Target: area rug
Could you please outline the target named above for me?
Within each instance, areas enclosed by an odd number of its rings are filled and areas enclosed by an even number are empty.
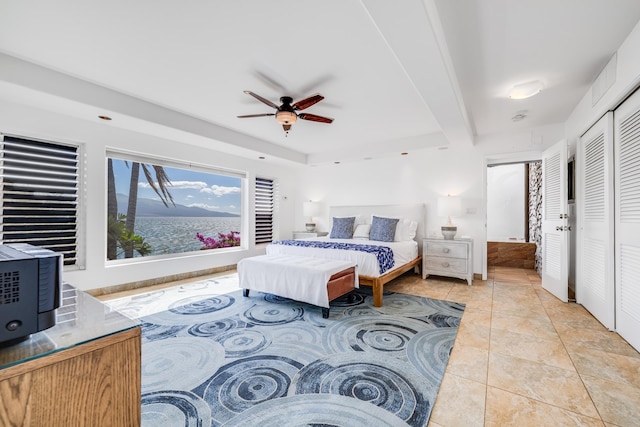
[[[206,297],[189,297],[175,302],[166,310],[141,318],[143,334],[142,357],[142,425],[155,426],[426,426],[440,386],[464,309],[463,304],[389,292],[384,293],[384,307],[374,308],[370,288],[365,287],[331,303],[330,317],[324,320],[320,308],[272,295],[253,291],[249,297],[243,297],[240,291]]]

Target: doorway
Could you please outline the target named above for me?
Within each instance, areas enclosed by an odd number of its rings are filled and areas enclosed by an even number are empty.
[[[542,202],[542,161],[525,161],[513,163],[487,164],[487,266],[502,266],[535,269],[541,276],[542,268],[541,238]]]

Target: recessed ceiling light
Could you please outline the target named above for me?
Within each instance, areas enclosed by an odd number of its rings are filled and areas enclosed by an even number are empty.
[[[262,160],[265,159],[265,158],[266,157],[262,156],[257,157]]]
[[[408,155],[408,152],[402,152],[401,155],[404,156]]]
[[[334,164],[339,164],[342,162],[338,161],[334,161]]]
[[[100,120],[111,121],[112,119],[112,118],[108,116],[104,115],[99,115],[98,118],[102,119]]]
[[[510,119],[515,122],[524,120],[526,117],[526,115],[522,113],[519,113],[515,115]]]
[[[517,85],[511,88],[508,95],[510,99],[525,99],[533,96],[537,94],[542,90],[543,86],[541,82],[536,80],[537,81],[533,81]]]
[[[438,150],[446,150],[450,147],[444,146],[440,147],[438,147]]]

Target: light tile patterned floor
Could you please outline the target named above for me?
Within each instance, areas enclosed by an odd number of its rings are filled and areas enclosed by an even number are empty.
[[[490,268],[487,281],[474,280],[472,287],[462,280],[431,277],[424,281],[417,275],[408,273],[389,283],[386,290],[466,303],[466,309],[440,391],[428,426],[640,426],[640,354],[616,334],[608,331],[581,306],[574,303],[563,304],[542,288],[540,277],[532,270],[503,267]],[[147,289],[103,296],[104,300],[150,291]],[[204,279],[199,278],[155,287],[156,289]]]
[[[540,277],[532,270],[502,267],[490,268],[487,281],[474,280],[473,287],[455,279],[429,277],[425,282],[415,275],[405,275],[389,284],[385,289],[466,303],[467,305],[447,370],[430,421],[431,426],[640,426],[640,354],[616,334],[608,331],[581,306],[575,303],[563,304],[542,288]]]

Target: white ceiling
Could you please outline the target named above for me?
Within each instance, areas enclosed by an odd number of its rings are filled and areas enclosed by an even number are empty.
[[[312,164],[384,156],[424,148],[475,144],[479,136],[528,131],[564,121],[640,17],[640,0],[619,0],[325,0],[316,2],[272,0],[205,1],[114,0],[107,2],[68,0],[61,2],[0,0],[0,98],[92,120],[101,112],[115,118],[108,124],[199,143],[216,142],[247,156],[266,155]],[[287,137],[273,117],[241,119],[236,115],[273,112],[271,108],[243,93],[248,89],[278,104],[281,96],[288,95],[297,100],[319,91],[326,99],[304,112],[336,118],[332,125],[298,120]],[[536,97],[518,101],[505,97],[510,86],[532,80],[541,80],[546,88]],[[524,111],[526,119],[515,123],[510,117]]]

